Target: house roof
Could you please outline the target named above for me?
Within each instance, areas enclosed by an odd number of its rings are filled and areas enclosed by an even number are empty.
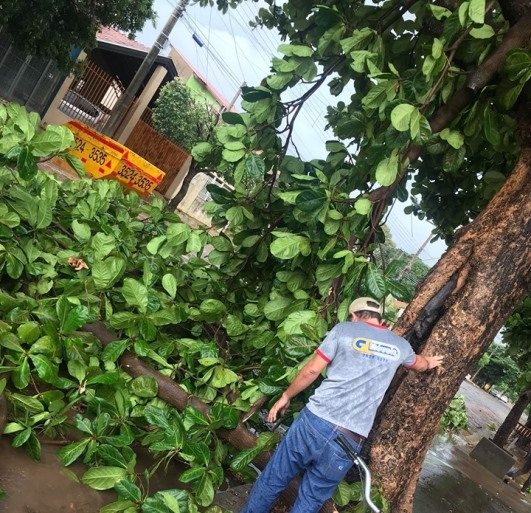
[[[125,34],[111,27],[102,26],[97,34],[97,42],[103,42],[122,47],[141,51],[145,53],[149,52],[150,48],[135,40],[130,38]]]
[[[102,49],[124,54],[131,57],[142,58],[149,52],[150,47],[130,38],[125,34],[111,27],[102,26],[97,35],[98,47]],[[202,74],[170,44],[170,48],[179,55],[182,60],[187,64],[195,76],[215,98],[219,104],[226,108],[229,108],[230,102],[210,84]],[[178,76],[175,64],[171,58],[171,51],[169,55],[159,54],[156,61],[168,68],[172,76]],[[233,106],[230,110],[236,112]]]

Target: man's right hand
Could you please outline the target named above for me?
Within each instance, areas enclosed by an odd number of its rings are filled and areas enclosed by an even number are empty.
[[[277,420],[277,416],[280,411],[280,415],[284,415],[286,411],[290,404],[290,399],[283,394],[277,402],[273,406],[269,412],[267,420],[269,423],[273,423]]]

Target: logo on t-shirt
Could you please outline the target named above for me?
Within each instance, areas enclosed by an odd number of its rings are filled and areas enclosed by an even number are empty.
[[[362,354],[366,357],[380,360],[397,361],[400,357],[400,350],[394,345],[369,339],[363,337],[359,337],[353,340],[353,346],[354,350]]]

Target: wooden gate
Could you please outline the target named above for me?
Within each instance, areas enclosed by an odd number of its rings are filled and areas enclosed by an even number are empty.
[[[151,117],[151,110],[147,108],[129,136],[125,144],[129,148],[148,161],[166,173],[165,177],[156,189],[160,193],[164,195],[170,186],[189,155],[186,151],[162,135],[153,128],[150,123]]]

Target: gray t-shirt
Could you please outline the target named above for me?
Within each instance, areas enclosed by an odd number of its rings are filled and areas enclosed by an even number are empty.
[[[376,326],[363,322],[343,322],[335,326],[328,334],[316,352],[328,362],[325,379],[310,398],[307,407],[314,414],[330,422],[366,437],[371,429],[376,412],[397,369],[401,365],[409,367],[415,364],[416,356],[408,341],[382,326]]]

